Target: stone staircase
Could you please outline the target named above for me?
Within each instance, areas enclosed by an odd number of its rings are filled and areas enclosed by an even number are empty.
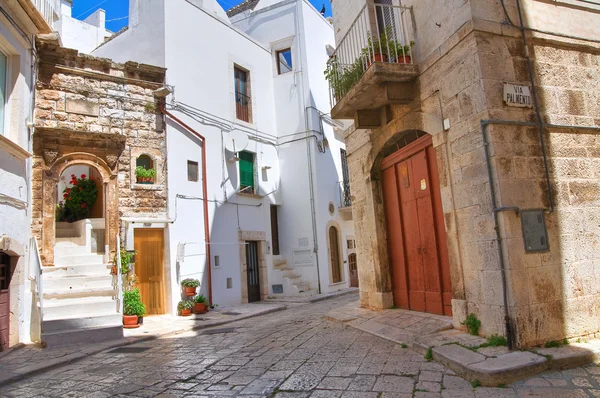
[[[115,285],[116,279],[110,272],[111,265],[107,263],[103,253],[98,253],[98,247],[104,247],[103,242],[96,241],[96,237],[103,235],[104,219],[93,220],[84,220],[74,223],[56,223],[55,266],[42,268],[43,291],[43,307],[42,340],[47,346],[56,346],[65,344],[88,343],[117,339],[123,337],[121,314],[117,310],[117,289]]]
[[[301,275],[295,272],[294,268],[289,266],[285,260],[282,260],[274,264],[274,269],[280,271],[282,277],[284,294],[281,296],[292,297],[309,297],[317,294],[317,289],[311,289],[310,283],[303,280]]]

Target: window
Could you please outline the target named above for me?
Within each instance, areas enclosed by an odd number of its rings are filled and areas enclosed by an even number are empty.
[[[141,155],[137,158],[136,163],[136,167],[142,167],[148,170],[152,169],[154,168],[153,163],[153,161],[151,157],[147,155]]]
[[[0,135],[4,135],[4,124],[5,114],[6,98],[7,94],[6,92],[7,70],[7,57],[0,51]]]
[[[198,162],[188,160],[187,164],[188,180],[189,181],[193,182],[197,182],[198,180]]]
[[[240,190],[242,192],[251,193],[255,193],[254,162],[255,156],[252,152],[243,151],[239,153]]]
[[[234,86],[235,92],[236,114],[237,119],[242,120],[246,122],[250,122],[250,104],[249,87],[248,72],[241,69],[235,66],[234,71]]]
[[[355,249],[356,247],[355,240],[351,239],[348,239],[347,242],[347,248],[350,249]]]
[[[287,73],[292,71],[293,64],[292,63],[292,52],[290,47],[286,49],[282,50],[276,52],[277,57],[278,73],[279,75]]]
[[[4,290],[8,290],[9,286],[9,275],[10,257],[4,253],[0,252],[0,291]]]
[[[270,209],[271,213],[271,229],[272,247],[273,255],[280,255],[279,239],[278,232],[278,207],[273,205],[272,205]]]
[[[136,168],[135,172],[136,176],[136,183],[141,184],[154,184],[156,176],[156,171],[154,167],[154,161],[150,156],[143,154],[136,158]]]

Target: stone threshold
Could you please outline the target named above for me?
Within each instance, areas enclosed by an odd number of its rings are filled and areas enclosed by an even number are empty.
[[[405,310],[390,309],[376,312],[360,308],[358,301],[329,312],[324,318],[331,321],[345,324],[359,330],[411,348],[415,351],[443,365],[474,384],[491,387],[503,386],[547,370],[563,370],[578,367],[596,361],[600,361],[600,339],[588,343],[575,343],[554,348],[538,348],[527,351],[510,351],[505,347],[479,347],[488,342],[485,338],[470,335],[462,331],[453,329],[451,318],[447,317]]]
[[[134,330],[138,334],[128,333],[121,339],[92,344],[79,344],[71,346],[62,346],[45,349],[38,344],[19,345],[18,349],[11,349],[0,357],[0,386],[6,385],[36,374],[78,361],[106,350],[162,338],[166,338],[193,331],[211,328],[288,309],[287,305],[260,305],[251,304],[229,307],[225,309],[232,312],[240,308],[242,312],[238,315],[212,320],[190,317],[191,322],[154,330],[148,334],[143,334],[144,326]]]

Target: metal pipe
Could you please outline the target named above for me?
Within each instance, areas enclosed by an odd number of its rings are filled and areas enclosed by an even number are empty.
[[[209,303],[213,305],[212,294],[211,256],[210,249],[210,237],[208,213],[208,204],[206,162],[206,138],[175,116],[166,109],[163,102],[160,107],[161,112],[183,127],[202,141],[202,182],[203,204],[204,219],[205,239],[206,265],[208,272],[208,295]]]

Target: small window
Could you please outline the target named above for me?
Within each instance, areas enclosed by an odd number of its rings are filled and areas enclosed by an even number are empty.
[[[251,193],[255,193],[255,187],[254,164],[255,154],[247,151],[243,151],[239,153],[240,190],[240,192]]]
[[[188,181],[195,182],[199,181],[198,180],[198,162],[192,161],[188,161],[187,164],[188,177]]]
[[[154,165],[154,160],[149,156],[144,154],[136,158],[136,168],[135,172],[136,176],[136,182],[139,184],[154,184],[156,179],[156,171]]]
[[[249,92],[249,85],[248,72],[237,67],[234,67],[234,86],[235,92],[236,114],[237,119],[249,122],[251,121],[251,104]]]
[[[9,269],[10,257],[4,253],[0,252],[0,291],[4,290],[8,290],[9,286]]]
[[[271,227],[272,247],[273,255],[280,255],[279,239],[278,228],[278,206],[272,205],[270,209],[271,213]]]
[[[7,94],[6,92],[7,70],[7,57],[0,51],[0,135],[4,135],[4,126],[6,99]]]
[[[350,249],[355,249],[356,247],[355,240],[349,239],[347,241],[347,248]]]
[[[277,52],[278,74],[281,75],[292,71],[293,67],[292,60],[292,53],[291,48],[282,50],[278,51]]]

